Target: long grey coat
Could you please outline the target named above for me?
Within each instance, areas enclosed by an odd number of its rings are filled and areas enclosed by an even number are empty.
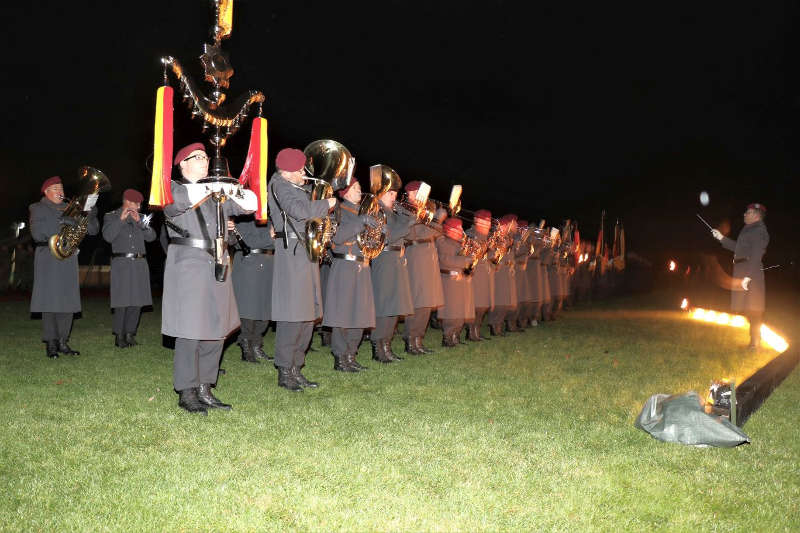
[[[278,321],[299,322],[314,321],[322,316],[323,312],[319,264],[310,260],[302,242],[295,237],[288,238],[288,245],[284,247],[284,240],[278,236],[275,243],[275,255],[272,291],[272,320]],[[270,218],[277,233],[284,232],[284,221],[281,211],[281,207],[292,224],[286,223],[286,230],[293,233],[297,230],[302,236],[307,219],[326,216],[329,208],[327,200],[311,201],[305,191],[297,188],[276,172],[271,178],[269,186],[269,206]]]
[[[414,222],[412,217],[399,214],[382,206],[383,211],[387,216],[386,231],[386,248],[371,262],[371,275],[376,317],[399,316],[413,314],[414,308],[411,291],[405,251],[391,250],[390,246],[402,246],[405,238]]]
[[[542,241],[534,236],[534,253],[529,257],[527,270],[529,297],[531,302],[543,302],[543,280],[541,262],[540,258],[541,254]]]
[[[222,283],[215,280],[213,257],[205,250],[181,245],[169,244],[165,265],[162,304],[162,333],[173,337],[202,340],[222,340],[241,325],[230,273]],[[208,240],[215,237],[217,229],[216,204],[209,199],[193,209],[185,185],[174,180],[171,185],[174,203],[164,207],[164,213],[173,223],[189,232],[191,238]],[[225,218],[247,212],[232,200],[223,204]],[[168,228],[170,238],[180,237],[173,229]]]
[[[743,227],[736,240],[725,237],[720,241],[723,247],[734,252],[733,278],[738,281],[746,277],[751,278],[748,291],[742,290],[740,286],[734,288],[731,294],[731,307],[733,311],[752,312],[763,312],[765,308],[765,278],[762,270],[762,260],[769,242],[769,237],[766,226],[762,220]],[[744,261],[736,262],[739,258],[745,259]]]
[[[476,264],[472,277],[472,284],[475,307],[483,309],[490,309],[494,307],[495,291],[495,269],[488,258],[488,254],[485,254],[483,258]],[[471,237],[481,242],[486,242],[487,236],[480,234],[472,227],[465,232]]]
[[[528,302],[532,301],[530,293],[529,282],[527,273],[529,244],[528,239],[524,242],[519,242],[519,234],[514,238],[514,244],[512,248],[515,259],[515,283],[517,294],[517,303]]]
[[[347,328],[375,328],[375,310],[370,266],[333,256],[325,290],[323,322],[323,326]],[[361,256],[361,252],[355,238],[366,226],[357,214],[359,206],[343,200],[340,205],[340,220],[337,230],[332,239],[332,252]]]
[[[546,303],[551,302],[553,297],[551,289],[550,274],[550,266],[554,258],[554,253],[551,247],[547,246],[542,248],[540,254],[540,274],[542,281],[542,287],[541,302]]]
[[[111,308],[132,306],[139,307],[152,305],[152,300],[148,262],[146,258],[137,258],[111,257],[111,279],[110,304]],[[103,222],[102,235],[107,242],[111,243],[112,253],[129,253],[146,254],[145,242],[151,242],[155,240],[156,234],[155,230],[148,226],[144,228],[140,222],[135,222],[128,216],[124,222],[120,220],[121,207],[105,214]]]
[[[271,320],[273,272],[274,268],[274,256],[261,253],[252,253],[244,257],[237,245],[234,255],[232,270],[232,280],[240,317],[245,319],[267,321]],[[256,223],[253,215],[240,216],[235,219],[236,227],[248,247],[255,249],[274,250],[274,241],[269,233],[270,223],[264,224]]]
[[[414,308],[437,307],[443,305],[444,299],[437,251],[434,242],[417,243],[412,245],[407,242],[406,253],[408,271]],[[414,224],[406,237],[407,241],[422,239],[435,239],[441,236],[439,232],[422,224]]]
[[[439,262],[441,269],[460,272],[460,276],[453,276],[449,274],[440,273],[444,295],[444,305],[437,310],[438,319],[473,319],[475,315],[475,306],[471,275],[464,274],[464,269],[468,267],[471,262],[471,258],[457,255],[461,247],[461,243],[446,237],[436,240]]]
[[[77,313],[81,311],[78,271],[78,252],[63,260],[57,259],[50,251],[48,245],[36,246],[34,261],[34,278],[30,309],[31,312]],[[40,201],[29,206],[29,215],[30,229],[33,240],[38,243],[45,243],[61,229],[61,214],[68,204],[64,203],[54,204],[44,196]],[[97,235],[99,228],[96,207],[93,207],[88,216],[87,235]]]
[[[515,260],[513,248],[506,252],[501,261],[495,268],[495,306],[507,306],[513,308],[518,305],[515,275]]]

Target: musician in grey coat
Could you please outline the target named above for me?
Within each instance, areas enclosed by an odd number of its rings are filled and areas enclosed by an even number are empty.
[[[458,345],[460,333],[466,321],[474,321],[475,313],[475,306],[472,285],[471,272],[467,270],[472,261],[472,257],[459,255],[462,245],[463,234],[461,218],[448,218],[443,225],[444,236],[436,241],[437,250],[444,296],[444,305],[437,310],[437,314],[442,323],[442,346],[452,348]]]
[[[413,214],[394,209],[398,190],[402,186],[399,178],[391,189],[379,196],[381,208],[386,216],[386,245],[381,253],[371,262],[371,276],[376,318],[376,325],[370,336],[373,352],[373,359],[383,362],[392,362],[403,358],[392,351],[391,342],[399,317],[413,314],[414,308],[405,252],[404,240],[415,221]]]
[[[423,338],[427,329],[432,310],[442,306],[444,301],[438,258],[434,241],[441,236],[439,232],[424,224],[414,224],[405,239],[405,251],[414,308],[414,313],[405,317],[404,339],[407,353],[418,354],[431,353],[435,351],[424,347]],[[421,184],[418,180],[407,183],[405,189],[410,201],[413,203]]]
[[[547,321],[553,320],[552,310],[553,300],[550,279],[550,266],[554,259],[554,253],[552,245],[552,241],[549,241],[542,246],[540,257],[540,274],[542,282],[542,295],[541,293],[542,308],[541,312],[542,320]]]
[[[504,335],[504,324],[509,314],[517,308],[517,298],[515,278],[515,258],[512,239],[516,228],[517,215],[505,215],[501,220],[501,224],[505,229],[505,242],[500,245],[507,249],[495,270],[495,307],[489,314],[490,331],[492,335]],[[518,328],[510,328],[510,331],[518,331]]]
[[[742,312],[750,321],[750,341],[749,348],[756,349],[760,347],[761,337],[760,332],[765,306],[765,281],[762,260],[769,242],[769,236],[764,220],[767,210],[763,204],[753,203],[748,205],[743,217],[745,225],[740,232],[736,240],[726,237],[717,229],[712,230],[713,236],[720,241],[724,248],[734,252],[733,263],[733,272],[734,284],[731,294],[731,307],[733,311]]]
[[[515,283],[517,294],[517,309],[509,314],[507,321],[510,325],[509,329],[513,331],[516,329],[523,330],[528,326],[530,311],[532,304],[527,271],[529,258],[530,243],[529,239],[531,238],[527,221],[521,220],[518,224],[518,228],[514,238],[514,244],[512,248],[515,259]]]
[[[361,186],[356,180],[348,185],[337,192],[341,199],[339,205],[339,221],[336,233],[332,236],[331,254],[331,265],[324,294],[323,326],[331,327],[331,349],[334,359],[334,370],[346,372],[357,372],[366,369],[355,359],[365,328],[375,328],[375,309],[369,260],[364,257],[357,242],[357,237],[367,226],[376,227],[377,223],[372,217],[358,215],[361,197]]]
[[[170,239],[165,265],[162,304],[162,334],[176,338],[173,363],[173,385],[179,396],[179,406],[189,412],[206,414],[208,408],[231,409],[229,405],[218,400],[211,391],[217,380],[224,339],[240,326],[239,315],[230,275],[226,275],[223,281],[218,281],[215,274],[214,239],[218,231],[216,202],[208,194],[220,185],[196,183],[208,175],[208,158],[202,144],[194,143],[178,151],[174,164],[180,167],[182,177],[171,182],[173,202],[163,208]],[[229,191],[228,198],[222,205],[224,218],[254,212],[258,204],[253,191],[239,189],[235,194]],[[226,255],[221,259],[228,264],[227,250],[222,250]],[[228,229],[223,221],[223,236]]]
[[[143,217],[139,212],[144,197],[141,193],[133,189],[126,189],[123,194],[123,202],[121,207],[105,214],[101,236],[112,246],[110,304],[113,312],[112,331],[115,336],[115,345],[121,349],[138,344],[135,338],[138,327],[142,307],[152,305],[149,270],[146,255],[145,242],[153,242],[156,237],[156,232],[150,225],[150,216]]]
[[[529,325],[537,325],[541,317],[541,312],[543,304],[543,279],[541,261],[541,254],[544,243],[540,230],[536,229],[532,233],[531,238],[533,241],[533,252],[529,257],[527,269],[528,281],[528,286],[531,304],[531,308],[529,314]]]
[[[278,153],[276,160],[277,172],[272,176],[269,186],[269,212],[275,231],[275,256],[272,291],[272,318],[276,323],[275,358],[274,363],[278,371],[278,385],[293,391],[301,391],[305,387],[315,387],[315,383],[306,379],[301,370],[305,362],[305,352],[310,342],[315,321],[321,318],[323,310],[319,268],[319,264],[309,258],[304,246],[303,235],[306,223],[309,219],[326,216],[336,204],[336,199],[332,198],[312,201],[302,186],[305,182],[304,166],[306,159],[302,150],[287,148]]]
[[[482,337],[480,333],[481,325],[485,316],[494,306],[494,266],[489,259],[488,254],[484,253],[476,265],[472,274],[472,285],[475,308],[473,319],[467,320],[468,328],[467,339],[473,341],[489,340],[487,337]],[[473,226],[466,231],[469,237],[481,243],[484,248],[488,247],[488,237],[491,226],[491,213],[487,210],[479,210],[474,213]]]
[[[256,364],[261,360],[272,359],[263,351],[263,338],[271,319],[274,260],[274,240],[271,234],[274,231],[270,222],[256,221],[254,215],[236,216],[228,225],[237,235],[233,261],[232,280],[240,317],[241,326],[237,342],[242,351],[242,360]]]
[[[78,221],[62,216],[67,205],[64,201],[64,191],[60,177],[54,176],[44,181],[41,189],[43,196],[41,200],[29,206],[29,217],[31,235],[36,247],[34,261],[34,278],[30,309],[31,313],[42,313],[42,339],[46,344],[46,355],[51,358],[57,358],[59,353],[71,355],[80,354],[68,345],[74,314],[81,311],[81,306],[78,275],[78,251],[64,259],[58,259],[51,252],[48,246],[49,239],[58,233],[63,225],[75,226]],[[95,204],[98,195],[91,195],[87,199],[92,205],[88,215],[87,234],[96,235],[100,229]]]

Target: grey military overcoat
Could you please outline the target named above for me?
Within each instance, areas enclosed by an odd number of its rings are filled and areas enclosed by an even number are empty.
[[[437,251],[433,241],[440,236],[439,232],[422,224],[414,224],[406,237],[406,251],[407,265],[411,287],[412,298],[415,309],[428,307],[435,308],[443,305],[444,301]],[[426,242],[413,242],[422,239]]]
[[[349,328],[375,328],[375,310],[370,265],[337,257],[338,253],[353,256],[363,259],[355,237],[364,230],[365,226],[358,214],[359,206],[343,200],[338,207],[340,211],[340,220],[337,230],[332,239],[332,258],[324,296],[323,326]]]
[[[738,282],[745,277],[751,278],[748,291],[744,291],[738,286],[734,286],[731,295],[731,307],[733,311],[750,312],[763,312],[765,308],[765,278],[762,270],[762,260],[769,242],[769,237],[766,226],[762,220],[743,227],[736,240],[725,237],[720,241],[723,247],[734,252],[733,274],[734,280]]]
[[[529,244],[527,240],[524,242],[519,242],[519,236],[515,236],[514,244],[512,248],[515,259],[515,283],[518,303],[531,301],[528,277],[527,273]]]
[[[554,258],[554,252],[550,246],[546,246],[541,249],[540,256],[540,275],[542,282],[541,302],[547,303],[552,301],[552,295],[550,279],[550,265]]]
[[[482,309],[490,309],[494,307],[495,280],[495,269],[488,258],[488,254],[484,254],[484,256],[476,265],[472,277],[472,284],[475,307]],[[468,229],[466,233],[472,238],[485,243],[488,237],[476,232],[473,227]]]
[[[253,252],[244,257],[238,245],[234,254],[232,270],[232,280],[240,316],[245,319],[265,321],[271,320],[273,274],[274,266],[274,255]],[[246,245],[253,250],[274,250],[274,241],[269,233],[270,223],[256,223],[253,214],[235,218],[235,224]]]
[[[475,318],[475,307],[471,275],[464,274],[464,269],[470,265],[471,257],[459,256],[458,253],[461,248],[461,243],[446,237],[436,240],[440,269],[460,273],[456,275],[445,273],[440,273],[444,295],[444,305],[437,310],[438,319],[465,319],[469,320]]]
[[[29,217],[31,235],[35,242],[45,244],[36,246],[34,261],[34,278],[30,310],[34,312],[75,313],[81,311],[81,306],[78,273],[78,252],[63,260],[57,259],[51,252],[46,244],[50,237],[58,233],[62,224],[61,215],[67,203],[54,204],[44,196],[40,201],[29,206]],[[87,235],[97,235],[99,228],[96,207],[90,210],[87,228]]]
[[[165,264],[162,304],[162,333],[173,337],[202,340],[222,340],[240,326],[240,322],[230,272],[223,283],[215,280],[214,260],[210,253],[202,249],[170,243]],[[190,238],[209,240],[215,237],[217,228],[215,203],[209,199],[192,209],[186,186],[174,180],[171,185],[174,202],[164,208],[164,214],[177,226],[189,232]],[[248,213],[231,199],[223,204],[225,217]],[[180,237],[173,228],[168,228],[170,239]]]
[[[392,210],[381,207],[387,218],[386,229],[386,248],[371,262],[371,276],[376,317],[399,316],[413,314],[414,310],[404,246],[404,239],[414,221],[412,217],[396,213]],[[393,250],[392,247],[400,247],[400,250]]]
[[[152,300],[148,262],[146,258],[111,257],[111,279],[110,304],[112,308],[133,306],[138,307],[152,305]],[[151,242],[155,240],[156,234],[155,230],[148,226],[143,226],[141,222],[135,222],[129,216],[124,221],[120,220],[121,207],[105,214],[103,221],[102,235],[104,239],[111,244],[112,254],[123,253],[146,254],[145,242]]]
[[[534,236],[534,252],[528,259],[527,275],[528,279],[529,298],[531,302],[543,302],[543,286],[541,259],[540,260],[541,253],[542,241]]]
[[[276,233],[284,233],[284,221],[281,211],[281,207],[290,223],[286,223],[287,243],[280,237],[276,237],[275,248],[275,261],[272,290],[272,320],[278,321],[299,322],[314,321],[322,316],[323,311],[320,279],[319,264],[310,260],[303,243],[295,232],[299,232],[302,238],[307,220],[328,215],[328,200],[311,201],[307,192],[290,183],[277,172],[271,178],[269,188],[269,213]]]
[[[515,266],[515,260],[513,248],[505,253],[499,265],[496,266],[495,277],[495,306],[507,306],[513,308],[518,304],[515,277],[516,277]]]

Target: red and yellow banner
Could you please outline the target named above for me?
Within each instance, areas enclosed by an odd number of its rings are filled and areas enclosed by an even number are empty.
[[[254,192],[258,200],[258,205],[255,215],[256,220],[263,222],[268,221],[268,212],[267,173],[268,159],[267,120],[261,117],[254,117],[252,125],[250,142],[247,156],[239,182]]]
[[[150,206],[163,208],[173,202],[171,191],[171,180],[173,145],[173,88],[166,85],[159,88],[157,92],[154,134],[153,168],[149,201]]]

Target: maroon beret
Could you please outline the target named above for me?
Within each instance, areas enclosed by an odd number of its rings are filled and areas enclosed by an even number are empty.
[[[139,203],[143,202],[143,195],[138,191],[134,189],[126,189],[123,193],[123,199],[135,203]]]
[[[461,219],[457,218],[448,218],[443,225],[444,233],[450,238],[456,240],[460,240],[463,235],[462,223]]]
[[[513,214],[505,214],[500,220],[500,224],[505,225],[509,224],[516,221],[517,219],[517,215]]]
[[[289,172],[295,172],[304,168],[306,161],[306,157],[302,150],[294,148],[284,148],[277,154],[276,161],[276,168]]]
[[[419,190],[421,186],[422,181],[415,181],[408,182],[405,187],[406,192],[413,192]]]
[[[62,183],[60,176],[52,176],[44,181],[42,184],[41,188],[41,192],[44,193],[46,189],[52,185]]]
[[[339,198],[344,198],[347,193],[357,182],[356,180],[353,180],[350,184],[344,188],[337,191],[337,194],[341,197]]]
[[[197,150],[201,150],[205,152],[205,148],[203,144],[199,142],[195,142],[184,147],[177,152],[174,159],[173,165],[177,166],[181,162],[187,158],[193,151]]]
[[[480,219],[490,221],[491,219],[491,212],[488,210],[484,209],[480,209],[474,213],[474,218],[475,220]]]
[[[751,209],[760,211],[764,216],[767,212],[766,208],[763,204],[757,203],[752,203],[747,206],[747,209]]]

